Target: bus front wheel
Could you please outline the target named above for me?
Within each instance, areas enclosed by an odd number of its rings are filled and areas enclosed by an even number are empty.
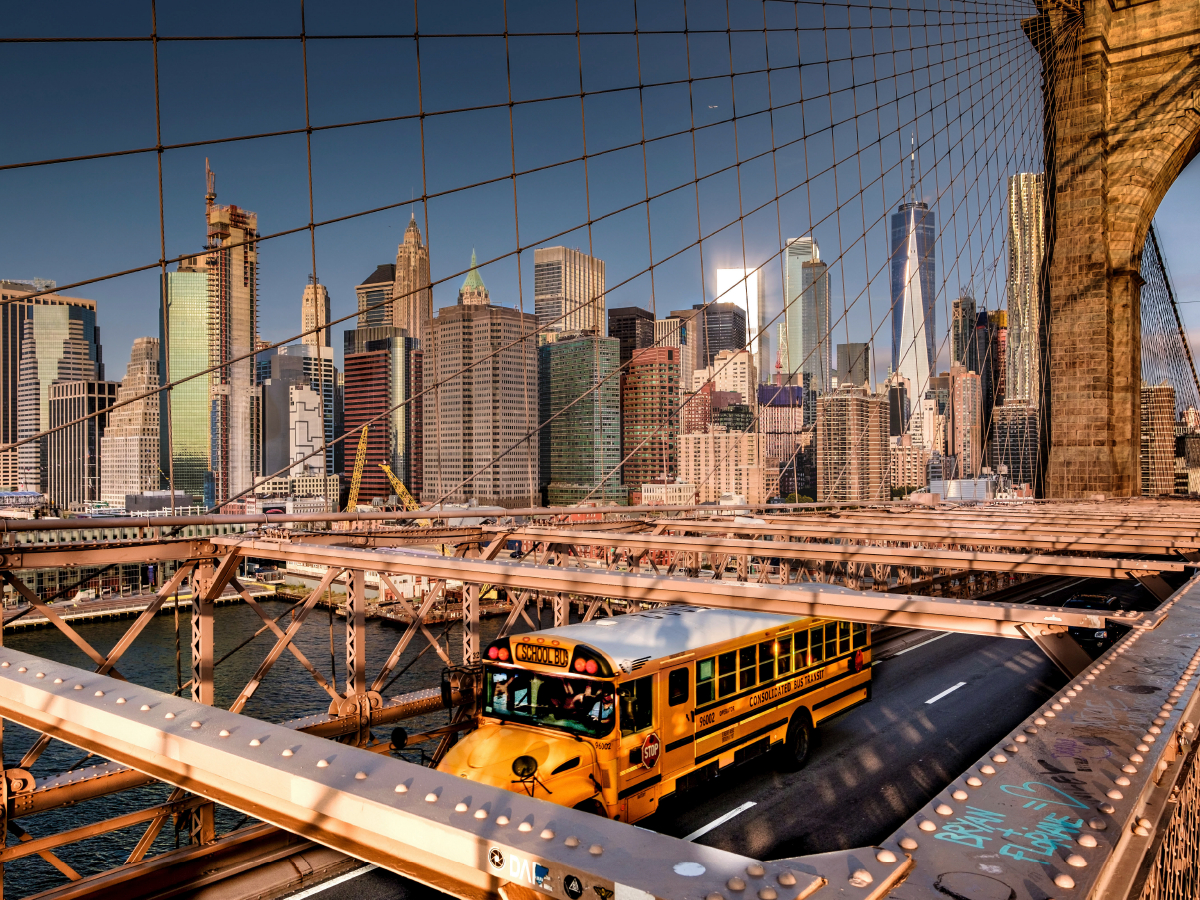
[[[796,711],[792,717],[788,727],[781,751],[783,763],[788,770],[797,770],[803,767],[809,755],[812,738],[812,727],[807,710],[801,709]]]
[[[600,802],[593,798],[574,805],[574,809],[579,810],[603,817],[607,817],[606,811]]]

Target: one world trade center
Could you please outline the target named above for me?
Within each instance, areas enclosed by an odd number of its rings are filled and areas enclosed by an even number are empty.
[[[916,441],[921,438],[922,403],[935,363],[935,215],[926,203],[917,199],[914,150],[912,183],[908,197],[891,216],[892,370],[908,380],[912,413],[907,429]]]

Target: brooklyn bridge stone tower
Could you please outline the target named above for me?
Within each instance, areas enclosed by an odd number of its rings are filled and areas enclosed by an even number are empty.
[[[1041,457],[1045,466],[1044,494],[1051,497],[1128,496],[1139,493],[1140,395],[1140,257],[1151,219],[1173,181],[1200,149],[1200,0],[1038,0],[1039,15],[1024,21],[1025,31],[1043,58],[1045,112],[1047,251],[1042,285],[1049,302],[1044,303],[1042,404],[1046,411]]]

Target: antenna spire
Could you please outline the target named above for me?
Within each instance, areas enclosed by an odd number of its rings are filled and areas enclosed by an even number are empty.
[[[915,202],[916,193],[915,176],[915,131],[911,136],[910,174],[910,201]]]
[[[211,207],[216,199],[215,182],[215,173],[210,169],[209,160],[206,156],[205,164],[206,172],[206,193],[205,197],[207,206]]]

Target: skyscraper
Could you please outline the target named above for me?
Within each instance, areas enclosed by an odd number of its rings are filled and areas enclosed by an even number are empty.
[[[406,229],[403,242],[398,245],[395,267],[395,278],[392,294],[393,306],[391,324],[404,329],[409,337],[422,342],[430,329],[433,316],[429,250],[423,243],[421,233],[413,215]]]
[[[982,380],[978,373],[971,371],[960,365],[952,365],[950,372],[950,419],[948,431],[949,454],[957,457],[960,477],[977,477],[984,460],[983,449]]]
[[[318,357],[318,349],[304,344],[294,344],[260,352],[256,357],[256,383],[261,387],[268,378],[283,377],[297,384],[304,383],[314,392],[324,396],[322,413],[327,447],[334,448],[326,453],[326,473],[331,476],[342,470],[337,461],[338,449],[344,449],[345,442],[334,444],[336,437],[342,433],[342,405],[340,391],[340,372],[334,365],[331,354],[323,352]],[[276,468],[263,468],[262,472],[265,476],[276,470]],[[315,456],[309,465],[319,465]],[[283,368],[276,370],[278,357]],[[351,443],[351,454],[355,447]]]
[[[101,462],[100,500],[124,507],[126,496],[159,489],[162,482],[160,471],[160,397],[151,395],[114,410],[109,414],[107,426],[101,440],[100,458]],[[159,363],[160,355],[159,339],[150,337],[135,338],[125,375],[116,394],[115,403],[123,403],[160,387]]]
[[[1160,385],[1143,385],[1141,389],[1141,434],[1140,449],[1141,493],[1145,496],[1160,496],[1174,493],[1175,438],[1174,433],[1175,405],[1175,390],[1165,379]]]
[[[1020,173],[1008,179],[1008,217],[1009,235],[1007,378],[1005,395],[1007,400],[1041,406],[1041,368],[1042,302],[1040,281],[1045,242],[1044,177],[1042,173]]]
[[[915,398],[924,396],[936,359],[935,338],[936,330],[935,297],[936,261],[935,257],[936,217],[925,202],[916,199],[915,154],[914,149],[912,182],[909,197],[891,217],[892,370],[909,379]],[[916,440],[923,430],[913,424],[909,429]],[[914,417],[921,415],[921,404],[914,403],[911,410]]]
[[[847,344],[837,344],[837,378],[839,384],[849,384],[861,386],[869,382],[870,374],[869,343],[849,343]]]
[[[490,294],[483,282],[477,268],[475,253],[472,249],[470,269],[458,293],[458,305],[463,306],[490,305]]]
[[[16,399],[17,439],[29,438],[50,427],[50,386],[57,382],[103,380],[103,367],[94,301],[44,295],[35,303],[25,306],[21,322],[20,350]],[[47,438],[41,437],[17,448],[18,486],[20,490],[47,491],[48,486],[44,476],[47,468]]]
[[[691,316],[684,318],[672,314],[668,318],[654,321],[654,347],[669,347],[678,349],[677,359],[679,370],[678,386],[680,394],[691,393],[694,372],[697,367],[697,351],[695,330],[691,322]]]
[[[677,472],[677,440],[679,429],[677,409],[680,395],[680,348],[668,346],[648,349],[636,355],[620,376],[623,477],[626,488],[639,493],[642,485],[656,479],[673,478]]]
[[[424,489],[426,438],[423,429],[422,401],[419,397],[425,382],[427,362],[417,340],[406,336],[405,328],[389,325],[347,330],[344,334],[344,424],[350,446],[345,455],[347,460],[355,452],[362,427],[369,423],[366,462],[360,482],[360,496],[365,503],[376,497],[386,497],[394,493],[389,481],[379,465],[386,463],[414,497],[421,497]],[[292,399],[289,383],[294,387],[297,382],[296,375],[288,376],[286,357],[273,362],[272,374],[278,373],[289,403]],[[281,454],[285,440],[292,441],[290,430],[272,429],[268,423],[266,434],[269,448],[272,437],[277,438]],[[296,413],[289,406],[289,416]]]
[[[392,306],[392,298],[396,280],[396,267],[393,263],[379,266],[361,283],[355,288],[358,307],[357,328],[364,328],[391,325],[393,317]]]
[[[187,379],[209,366],[209,318],[208,271],[204,256],[181,260],[175,272],[167,273],[163,298],[165,310],[160,320],[159,371],[163,383],[173,380],[183,382],[160,394],[160,467],[165,484],[172,478],[175,490],[184,492],[192,503],[199,503],[205,494],[205,480],[210,467],[211,437],[209,378],[204,376]]]
[[[715,503],[724,494],[733,494],[744,497],[747,504],[764,504],[777,489],[780,475],[778,465],[768,465],[763,458],[761,436],[753,432],[731,431],[720,425],[713,425],[709,431],[684,434],[680,440],[680,482],[695,485],[697,503]]]
[[[94,310],[94,301],[49,294],[27,299],[30,293],[55,287],[54,282],[34,279],[30,281],[0,281],[0,443],[10,443],[17,440],[20,372],[19,367],[25,320],[29,317],[31,308],[35,306],[79,305]],[[18,449],[0,452],[0,490],[16,490],[18,486]]]
[[[474,498],[480,504],[517,508],[539,504],[538,439],[528,437],[535,431],[538,414],[537,360],[533,336],[537,316],[486,302],[463,303],[437,311],[428,340],[423,343],[423,502],[434,502],[445,496],[448,502],[461,503]],[[459,293],[462,299],[489,295],[474,268]],[[347,376],[347,404],[349,408],[349,380]]]
[[[976,305],[974,298],[966,294],[953,301],[952,308],[950,337],[951,365],[960,365],[969,371],[980,372],[975,335],[975,329],[977,324]]]
[[[655,339],[655,318],[653,312],[640,307],[621,307],[608,310],[608,337],[620,340],[620,365],[625,366],[632,357],[635,351],[653,347]]]
[[[860,387],[840,387],[820,397],[817,402],[816,433],[817,485],[819,501],[852,501],[886,499],[891,495],[889,471],[891,455],[888,432],[888,398],[883,394],[874,394]]]
[[[747,348],[753,353],[756,371],[761,373],[769,370],[771,360],[769,335],[765,325],[765,309],[764,286],[760,271],[737,268],[720,268],[716,270],[717,282],[716,300],[720,303],[732,303],[744,310],[748,342],[735,349]],[[718,347],[714,354],[725,347]]]
[[[815,390],[823,392],[830,388],[832,374],[830,328],[830,284],[826,265],[820,261],[819,247],[812,236],[790,239],[785,251],[786,285],[784,332],[787,342],[786,357],[789,380],[803,384],[802,374],[810,374],[810,383]]]
[[[605,263],[580,251],[559,246],[535,249],[534,282],[535,308],[539,328],[546,332],[573,332],[590,331],[602,336],[605,326]]]
[[[313,438],[300,438],[300,443],[308,446],[308,451],[317,449],[323,419],[326,445],[331,448],[336,437],[340,432],[340,411],[336,402],[338,370],[334,367],[331,354],[323,353],[318,358],[318,349],[304,343],[270,349],[258,355],[256,380],[260,394],[262,475],[272,475],[296,458],[289,448],[298,421],[305,421],[299,427],[313,429]],[[304,462],[292,476],[306,475],[305,468],[320,472],[323,462],[326,475],[334,475],[336,471],[333,449],[329,449]],[[294,397],[292,389],[301,387],[313,394],[311,399],[306,395]],[[323,409],[316,401],[324,390]],[[356,445],[351,439],[351,453]],[[353,329],[343,334],[356,334]]]
[[[758,383],[758,379],[752,356],[748,350],[722,350],[714,359],[710,366],[694,370],[691,391],[697,391],[707,382],[714,382],[716,392],[736,392],[740,397],[740,403],[752,406],[756,403],[755,389]]]
[[[739,351],[747,348],[747,313],[742,307],[734,303],[716,302],[708,304],[697,304],[692,307],[700,314],[697,324],[701,330],[701,339],[697,345],[703,348],[703,366],[710,366],[718,353],[724,350]],[[702,365],[698,359],[697,365]]]
[[[541,470],[541,480],[548,506],[574,505],[588,497],[597,502],[626,503],[628,493],[621,480],[621,387],[618,375],[620,341],[590,333],[566,333],[538,348],[538,403]]]
[[[327,348],[331,346],[328,325],[330,318],[330,299],[328,289],[323,285],[314,283],[310,275],[309,284],[305,287],[302,299],[302,316],[301,331],[308,332],[312,329],[322,328],[322,330],[305,333],[302,338],[302,344],[316,348],[320,346]]]
[[[56,382],[49,385],[50,427],[58,429],[46,437],[47,476],[45,489],[52,504],[63,509],[78,508],[101,499],[101,444],[108,420],[107,410],[114,403],[118,386],[115,382],[90,379]]]
[[[257,215],[234,205],[216,206],[215,177],[209,169],[206,195],[208,296],[209,366],[219,366],[210,375],[211,450],[205,488],[205,503],[210,506],[227,500],[252,487],[253,477],[252,399],[255,393],[254,362],[251,355],[257,344]]]

